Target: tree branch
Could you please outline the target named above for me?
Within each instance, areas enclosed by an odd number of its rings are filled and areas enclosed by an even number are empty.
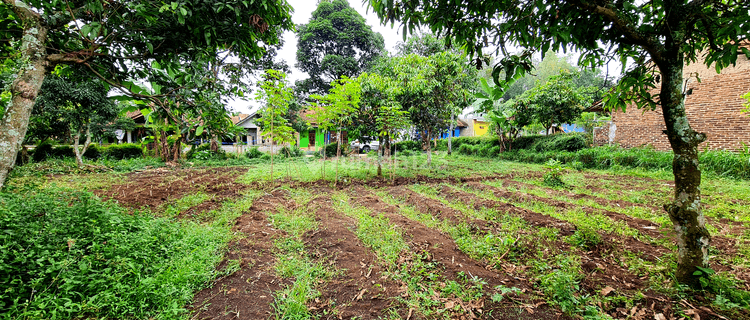
[[[576,6],[586,11],[600,16],[611,22],[616,29],[629,41],[636,45],[640,46],[650,53],[652,59],[656,61],[662,60],[662,53],[663,49],[660,43],[653,38],[645,36],[632,27],[629,22],[619,16],[617,12],[611,8],[606,7],[591,3],[586,2],[583,0],[572,0],[571,2]]]

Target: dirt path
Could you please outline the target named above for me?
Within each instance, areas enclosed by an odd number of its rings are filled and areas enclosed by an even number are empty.
[[[240,269],[233,273],[216,281],[213,287],[201,291],[196,295],[192,309],[196,312],[194,319],[270,319],[272,312],[271,306],[274,300],[273,293],[279,290],[288,283],[277,277],[274,270],[275,259],[273,254],[275,238],[282,236],[282,232],[272,228],[267,218],[267,212],[275,211],[280,207],[290,207],[295,205],[285,198],[285,192],[276,191],[271,194],[267,194],[255,200],[251,208],[237,220],[234,231],[242,234],[244,237],[230,245],[230,250],[226,256],[226,260],[219,269],[224,268],[229,260],[241,260]]]
[[[324,320],[326,314],[334,318],[353,319],[378,319],[385,316],[385,312],[390,308],[398,304],[396,298],[401,294],[400,285],[387,279],[384,267],[378,263],[376,255],[363,244],[351,230],[356,229],[357,221],[335,211],[331,205],[331,197],[319,196],[311,200],[308,206],[309,210],[315,211],[315,216],[321,228],[305,235],[304,239],[312,257],[319,259],[327,259],[342,273],[328,281],[320,290],[322,295],[311,304],[311,309]],[[330,191],[319,189],[314,194],[324,194]]]

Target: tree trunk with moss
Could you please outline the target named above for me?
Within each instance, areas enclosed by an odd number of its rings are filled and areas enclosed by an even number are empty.
[[[673,202],[664,206],[672,222],[677,233],[678,251],[678,264],[676,272],[676,278],[680,283],[687,284],[693,287],[699,287],[699,275],[695,275],[698,267],[708,268],[710,235],[705,226],[705,218],[702,210],[700,193],[701,175],[699,164],[699,156],[698,145],[706,139],[706,135],[695,131],[690,127],[685,109],[683,87],[683,68],[684,62],[680,50],[666,51],[675,53],[670,57],[666,57],[664,61],[657,62],[661,71],[663,80],[660,93],[661,105],[666,126],[666,133],[674,152],[673,171],[675,182],[675,190]]]
[[[24,61],[24,70],[13,82],[10,89],[12,96],[10,104],[0,120],[0,188],[2,188],[9,173],[15,164],[17,152],[22,148],[23,141],[27,131],[30,117],[34,103],[45,77],[47,67],[45,43],[48,30],[41,23],[37,14],[27,9],[19,9],[17,14],[23,17],[28,25],[23,31],[24,35],[21,45],[21,61]]]

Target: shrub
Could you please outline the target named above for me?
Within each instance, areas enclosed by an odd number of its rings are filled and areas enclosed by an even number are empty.
[[[512,148],[516,150],[523,149],[531,150],[539,152],[558,151],[566,151],[573,152],[589,147],[589,139],[586,133],[571,133],[569,134],[541,135],[532,135],[519,137],[513,141]]]
[[[411,151],[420,152],[422,151],[421,142],[419,141],[409,140],[404,141],[396,142],[394,145],[395,150],[399,152],[402,152],[407,150]]]
[[[98,160],[102,155],[100,149],[98,145],[94,143],[93,143],[88,146],[88,147],[85,153],[84,151],[83,157],[90,160]]]
[[[331,143],[325,147],[325,151],[326,157],[330,158],[332,157],[336,157],[337,153],[337,143]],[[347,156],[349,152],[349,145],[344,144],[346,145],[342,145],[341,150],[341,155],[343,156]]]
[[[255,159],[263,157],[265,155],[267,155],[265,153],[259,150],[259,147],[253,147],[245,153],[246,157],[250,159]]]
[[[406,149],[406,150],[398,152],[397,155],[399,156],[403,156],[408,157],[413,155],[415,153],[412,150],[408,149]]]
[[[226,153],[221,147],[216,151],[210,151],[210,144],[202,144],[197,147],[191,148],[186,154],[186,159],[191,160],[224,160],[228,157]]]
[[[113,159],[119,160],[135,158],[143,156],[143,150],[138,144],[128,143],[123,144],[114,144],[107,147],[102,152],[103,156]]]
[[[53,158],[62,159],[67,158],[71,158],[75,157],[75,152],[72,146],[64,145],[62,146],[57,146],[53,148],[49,156]]]
[[[42,162],[46,160],[51,155],[53,147],[52,141],[48,139],[38,144],[34,150],[33,156],[32,158],[34,162]]]
[[[33,194],[0,193],[0,231],[0,264],[0,314],[9,319],[52,319],[113,318],[152,319],[167,316],[177,318],[187,313],[184,306],[191,301],[195,290],[202,288],[213,278],[215,265],[223,258],[216,254],[228,240],[228,235],[213,228],[207,228],[173,222],[168,219],[157,219],[138,214],[130,214],[111,203],[105,203],[92,194],[64,189],[38,190]]]
[[[566,170],[560,161],[553,159],[549,159],[545,164],[547,171],[544,176],[544,184],[553,187],[562,187],[566,185],[561,179],[562,175]]]
[[[293,157],[291,158],[301,157],[305,155],[305,152],[298,147],[296,146],[284,146],[280,151],[280,155],[284,157]]]

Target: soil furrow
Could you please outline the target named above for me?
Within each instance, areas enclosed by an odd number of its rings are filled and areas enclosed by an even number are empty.
[[[136,209],[147,207],[153,209],[158,208],[168,201],[179,198],[197,190],[201,190],[215,199],[214,203],[208,203],[192,210],[191,213],[197,213],[218,207],[223,199],[238,196],[247,186],[233,182],[244,170],[235,168],[212,168],[211,170],[195,169],[168,170],[163,168],[151,170],[133,173],[128,176],[128,182],[124,184],[113,185],[106,190],[98,190],[93,192],[102,198],[115,200],[123,207]]]
[[[659,230],[661,226],[648,220],[631,217],[623,214],[607,210],[592,208],[591,207],[573,204],[563,201],[541,197],[529,194],[509,191],[496,187],[481,183],[471,182],[466,185],[472,188],[484,191],[490,191],[498,197],[521,202],[542,202],[561,209],[579,208],[590,214],[602,214],[609,217],[615,221],[622,220],[630,227],[645,235],[649,236],[655,239],[670,238],[663,235]]]
[[[407,218],[400,214],[398,208],[382,201],[370,191],[363,188],[357,188],[353,191],[356,195],[355,201],[358,205],[370,208],[373,213],[382,213],[396,226],[403,230],[412,250],[428,252],[432,260],[438,262],[444,267],[443,276],[449,280],[456,280],[458,272],[463,272],[481,278],[487,282],[489,287],[503,286],[520,288],[529,291],[533,290],[528,280],[519,278],[499,271],[495,271],[492,267],[473,259],[458,248],[453,239],[441,232],[427,227],[420,223]],[[485,301],[484,311],[489,319],[563,319],[559,312],[545,305],[535,309],[533,315],[524,310],[519,316],[517,313],[519,309],[511,308],[513,314],[509,314],[508,306]],[[533,304],[540,301],[526,301],[526,303]]]
[[[266,213],[277,210],[281,207],[292,207],[293,203],[285,199],[284,192],[276,191],[271,194],[267,194],[254,201],[252,207],[236,221],[234,231],[243,234],[243,238],[231,244],[225,260],[219,269],[224,268],[229,260],[240,260],[240,270],[217,280],[211,288],[204,289],[196,295],[192,308],[196,313],[195,319],[267,319],[271,317],[274,298],[273,293],[281,289],[290,282],[281,279],[275,275],[274,266],[276,260],[273,255],[274,245],[274,239],[283,235],[282,231],[272,229]]]
[[[311,304],[310,309],[322,317],[324,313],[347,319],[377,319],[385,316],[385,311],[397,304],[396,298],[400,293],[400,285],[387,279],[384,273],[385,269],[378,262],[377,256],[360,241],[352,230],[356,228],[357,223],[355,219],[336,212],[331,205],[329,197],[317,197],[310,201],[308,207],[316,212],[315,216],[320,225],[320,229],[305,235],[304,239],[312,257],[319,259],[328,259],[341,274],[328,281],[320,290],[322,295]]]
[[[488,232],[497,228],[494,222],[476,219],[467,216],[463,213],[448,206],[437,200],[432,199],[404,187],[396,187],[388,189],[388,193],[395,198],[399,199],[408,205],[412,205],[419,211],[430,214],[444,220],[448,220],[455,224],[466,223],[474,230],[480,230]]]

